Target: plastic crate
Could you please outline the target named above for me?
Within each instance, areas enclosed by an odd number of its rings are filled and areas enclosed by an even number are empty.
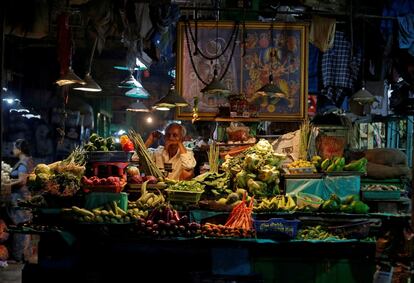
[[[122,151],[90,151],[86,153],[86,155],[88,162],[129,162],[134,152],[132,151],[128,152]]]
[[[166,191],[168,195],[168,199],[171,201],[181,202],[192,203],[196,203],[200,200],[202,193],[203,195],[204,190],[199,192],[188,191],[184,191],[167,189],[164,191]]]
[[[336,235],[342,236],[346,238],[353,239],[362,239],[368,237],[369,235],[371,225],[371,221],[362,221],[360,222],[347,224],[338,226],[334,226],[328,227],[329,231]]]
[[[405,189],[404,184],[400,179],[385,179],[381,180],[375,179],[365,178],[361,178],[361,187],[362,187],[366,185],[382,185],[386,186],[393,185],[397,187],[401,190],[403,190]]]
[[[302,167],[300,168],[290,168],[288,169],[290,174],[312,174],[315,168],[311,167]]]
[[[365,200],[396,200],[400,199],[401,193],[400,191],[362,191],[362,198]]]
[[[272,218],[268,220],[254,220],[254,226],[258,237],[266,237],[284,239],[292,239],[296,238],[297,232],[300,221],[295,219],[293,220],[287,220],[280,218]]]

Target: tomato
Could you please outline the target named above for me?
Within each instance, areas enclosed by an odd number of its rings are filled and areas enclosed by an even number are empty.
[[[134,149],[134,144],[130,141],[128,141],[124,144],[122,144],[122,149],[125,151],[133,151]]]

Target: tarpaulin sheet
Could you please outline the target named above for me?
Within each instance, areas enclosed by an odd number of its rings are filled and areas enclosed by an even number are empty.
[[[360,191],[360,176],[327,176],[320,179],[286,179],[286,194],[293,196],[295,196],[300,192],[315,195],[320,197],[325,200],[329,199],[332,194],[335,194],[341,198],[345,198],[347,196],[351,194],[359,195]]]

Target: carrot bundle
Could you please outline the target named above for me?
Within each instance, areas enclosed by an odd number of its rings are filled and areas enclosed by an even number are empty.
[[[239,228],[247,230],[249,230],[253,229],[252,213],[253,207],[253,201],[254,201],[253,197],[252,197],[248,206],[246,204],[246,194],[244,194],[242,202],[234,207],[226,223],[225,222],[225,226],[232,228]]]

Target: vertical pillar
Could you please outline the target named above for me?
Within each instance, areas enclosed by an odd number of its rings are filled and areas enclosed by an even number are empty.
[[[413,165],[413,142],[414,120],[414,116],[409,116],[407,117],[406,136],[407,137],[406,144],[406,153],[408,161],[408,164],[411,168]]]

